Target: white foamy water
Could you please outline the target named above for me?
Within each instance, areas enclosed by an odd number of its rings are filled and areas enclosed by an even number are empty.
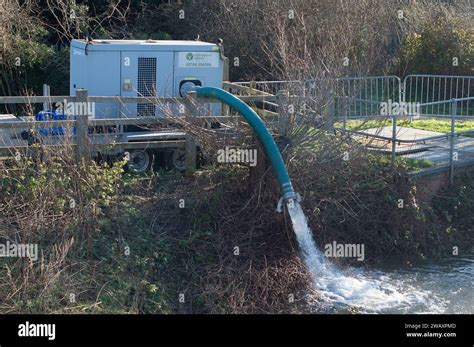
[[[413,273],[407,275],[400,272],[364,271],[350,267],[342,269],[331,263],[316,246],[303,211],[300,205],[296,202],[291,206],[287,206],[299,246],[302,258],[310,273],[314,288],[327,304],[342,311],[354,308],[360,312],[373,313],[440,313],[453,311],[458,314],[464,311],[472,314],[474,310],[474,300],[466,299],[465,295],[472,295],[468,281],[465,288],[460,283],[458,288],[461,292],[458,298],[462,303],[458,309],[453,309],[453,303],[446,299],[444,294],[435,295],[432,290],[439,286],[436,282],[446,277],[446,271],[431,272],[429,277],[424,276],[421,282],[425,282],[425,286],[419,286],[420,282]],[[472,275],[473,267],[471,262],[468,270],[460,270]],[[466,276],[462,279],[469,281],[470,277]],[[447,288],[446,292],[451,293],[452,289]]]

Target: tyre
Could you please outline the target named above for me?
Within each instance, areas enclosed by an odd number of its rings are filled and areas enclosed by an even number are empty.
[[[185,150],[179,149],[175,149],[177,150],[166,151],[164,154],[164,166],[165,170],[170,171],[185,171],[186,167],[186,154]]]
[[[125,170],[135,173],[144,173],[148,171],[152,168],[153,160],[154,157],[152,152],[147,150],[132,150],[128,151],[129,155],[129,159]]]

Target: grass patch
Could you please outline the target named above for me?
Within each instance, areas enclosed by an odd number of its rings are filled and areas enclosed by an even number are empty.
[[[451,130],[451,121],[443,119],[419,119],[411,121],[406,120],[400,121],[399,120],[398,125],[418,129],[431,131],[443,133],[449,133]],[[474,130],[474,120],[467,120],[459,121],[459,120],[455,122],[455,132],[469,131]]]
[[[431,161],[424,159],[405,158],[401,157],[396,159],[400,161],[400,162],[404,164],[408,171],[415,171],[427,168],[433,167],[434,165]]]
[[[436,132],[445,133],[449,133],[451,130],[451,121],[447,119],[437,119],[432,118],[428,119],[416,119],[411,121],[407,120],[397,120],[397,126],[401,126],[411,128]],[[392,125],[390,119],[384,119],[382,120],[351,120],[347,121],[346,126],[347,130],[357,131],[388,126]],[[474,120],[457,120],[455,124],[455,132],[468,131],[474,131]],[[337,125],[342,127],[342,123],[338,123]],[[472,136],[474,136],[473,132]]]

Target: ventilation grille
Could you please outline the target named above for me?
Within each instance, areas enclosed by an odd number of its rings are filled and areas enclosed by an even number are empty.
[[[156,72],[157,58],[138,58],[138,78],[137,95],[144,97],[156,97]],[[156,108],[153,103],[141,103],[137,105],[137,110],[138,116],[155,116],[155,112]]]

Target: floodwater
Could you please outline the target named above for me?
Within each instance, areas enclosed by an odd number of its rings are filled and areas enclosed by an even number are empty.
[[[349,267],[340,267],[331,263],[316,246],[303,211],[299,203],[294,203],[288,210],[299,245],[302,258],[311,276],[313,287],[308,297],[310,302],[316,296],[319,300],[315,312],[323,312],[346,313],[350,312],[373,313],[474,313],[474,258],[457,258],[441,260],[434,263],[405,269],[390,267],[374,270],[368,270]]]

